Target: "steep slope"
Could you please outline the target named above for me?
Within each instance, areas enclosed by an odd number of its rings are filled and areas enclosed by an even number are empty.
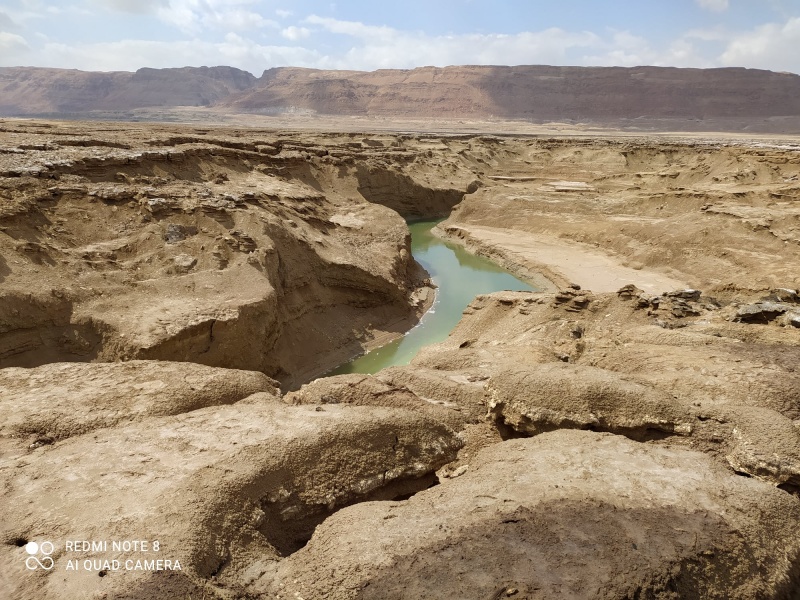
[[[800,75],[742,68],[698,69],[651,67],[564,67],[536,66],[477,66],[425,67],[408,70],[379,70],[371,72],[319,70],[289,67],[268,69],[260,78],[231,67],[164,69],[141,69],[134,73],[101,73],[39,68],[0,68],[0,115],[69,114],[183,106],[214,107],[204,118],[219,119],[220,112],[270,114],[302,112],[336,116],[374,116],[412,118],[479,118],[522,119],[535,122],[561,120],[678,130],[694,129],[784,132],[800,128]]]
[[[129,110],[135,108],[163,106],[205,106],[250,87],[257,80],[252,74],[230,67],[188,67],[173,69],[140,69],[134,73],[124,72],[91,72],[59,69],[14,67],[0,69],[0,114],[13,115],[52,113],[72,113],[96,110]]]
[[[271,69],[265,72],[256,86],[222,101],[221,106],[241,112],[278,112],[294,108],[329,114],[352,114],[450,117],[462,116],[537,119],[612,119],[645,117],[656,118],[730,118],[787,116],[800,114],[800,77],[796,75],[740,68],[710,69],[690,69],[647,67],[623,68],[528,66],[456,66],[443,68],[426,67],[409,70],[380,70],[372,72],[330,71],[291,68]]]
[[[416,146],[404,147],[395,137],[361,139],[348,136],[299,137],[255,130],[199,129],[128,125],[7,122],[0,126],[0,367],[30,367],[57,361],[175,360],[260,371],[291,387],[341,364],[371,340],[388,340],[413,326],[433,297],[410,253],[408,230],[401,216],[444,215],[461,199],[474,175],[450,155],[418,163]]]

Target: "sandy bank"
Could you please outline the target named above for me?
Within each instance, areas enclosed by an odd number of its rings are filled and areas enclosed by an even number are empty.
[[[436,233],[444,238],[460,243],[473,252],[489,257],[518,275],[530,280],[536,285],[548,290],[574,283],[599,293],[615,291],[624,285],[633,284],[646,292],[657,293],[690,286],[685,282],[656,272],[628,267],[612,257],[593,250],[585,245],[544,235],[499,228],[470,226],[446,226],[437,228]]]

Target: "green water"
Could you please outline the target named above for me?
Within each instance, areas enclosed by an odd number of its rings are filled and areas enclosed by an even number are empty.
[[[402,337],[384,346],[369,352],[339,367],[328,375],[335,375],[349,373],[373,373],[385,367],[408,364],[422,347],[445,340],[462,316],[462,312],[477,295],[504,290],[526,291],[535,289],[487,259],[471,254],[459,246],[443,241],[432,234],[431,230],[440,220],[409,222],[412,239],[412,252],[414,257],[427,271],[437,286],[436,299],[431,309],[424,315],[419,324]]]

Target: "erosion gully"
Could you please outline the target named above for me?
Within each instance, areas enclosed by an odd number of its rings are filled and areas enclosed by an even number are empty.
[[[408,221],[411,234],[412,255],[426,270],[437,287],[435,302],[417,325],[403,336],[386,345],[368,352],[340,366],[327,375],[354,373],[374,373],[386,367],[408,364],[422,347],[444,340],[459,321],[465,308],[478,295],[504,290],[523,291],[536,290],[531,285],[521,280],[486,258],[472,254],[457,245],[444,241],[433,234],[432,229],[444,219]]]

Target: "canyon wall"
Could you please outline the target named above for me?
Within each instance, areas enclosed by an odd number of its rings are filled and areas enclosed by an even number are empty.
[[[435,164],[419,165],[414,152],[390,137],[370,145],[348,135],[318,143],[272,133],[150,130],[126,127],[114,134],[77,126],[22,127],[6,122],[3,133],[8,144],[0,156],[2,179],[0,290],[0,367],[37,365],[66,360],[166,359],[261,371],[290,386],[338,365],[378,337],[385,340],[410,328],[432,299],[423,271],[412,261],[407,227],[396,209],[400,195],[409,203],[407,215],[444,214],[464,195],[472,174],[456,164],[444,175]]]

